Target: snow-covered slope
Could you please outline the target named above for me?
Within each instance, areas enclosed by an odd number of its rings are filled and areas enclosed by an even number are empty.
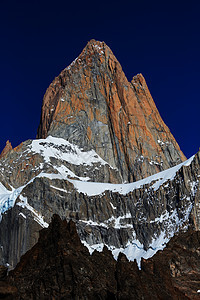
[[[84,193],[89,196],[92,196],[99,195],[105,192],[106,190],[119,193],[120,194],[125,195],[131,192],[136,189],[138,189],[146,185],[150,185],[155,191],[159,189],[160,186],[169,180],[173,180],[178,170],[183,166],[189,166],[192,161],[194,157],[193,155],[191,158],[180,164],[176,166],[148,177],[138,181],[132,183],[120,184],[101,183],[97,182],[83,182],[74,180],[70,180],[70,181],[78,191]]]
[[[79,166],[83,165],[86,167],[91,166],[95,166],[96,169],[101,166],[107,165],[111,168],[113,167],[109,165],[104,160],[99,157],[94,150],[88,151],[84,151],[76,146],[61,138],[57,138],[50,136],[45,139],[33,140],[25,152],[31,154],[31,155],[38,154],[43,158],[43,162],[39,166],[40,170],[39,174],[23,185],[15,189],[12,186],[12,191],[7,190],[5,186],[0,181],[0,213],[3,213],[14,205],[17,198],[23,189],[37,178],[48,178],[51,180],[55,179],[66,180],[73,184],[74,188],[80,193],[84,193],[88,196],[92,196],[101,195],[107,191],[124,195],[148,185],[156,191],[162,185],[169,180],[173,180],[178,170],[183,166],[189,166],[194,158],[193,156],[184,162],[176,166],[143,179],[132,183],[116,184],[101,182],[91,182],[89,177],[80,177],[73,173],[70,169],[66,167],[65,163],[69,163],[71,165],[75,165]],[[43,169],[45,163],[53,166],[53,173],[44,172]],[[60,190],[57,186],[53,188]],[[77,178],[78,180],[70,179],[72,178]],[[59,162],[59,165],[56,163]]]
[[[192,157],[186,161],[174,167],[133,183],[113,184],[106,182],[106,177],[102,177],[105,182],[91,182],[96,171],[100,178],[108,168],[113,176],[118,172],[96,154],[94,150],[84,151],[63,139],[50,136],[45,139],[29,141],[23,151],[13,154],[12,163],[9,167],[7,181],[12,190],[8,190],[1,182],[0,187],[0,212],[6,220],[5,212],[10,209],[18,211],[18,217],[25,226],[30,226],[30,218],[41,227],[47,227],[53,213],[57,213],[63,218],[72,218],[76,221],[79,234],[82,241],[92,252],[95,248],[100,252],[105,244],[116,258],[121,251],[131,260],[137,259],[139,265],[142,257],[146,258],[150,257],[163,248],[172,236],[181,229],[187,229],[190,215],[196,206],[196,212],[199,201],[198,195],[200,170],[197,161],[198,155]],[[22,165],[20,174],[30,174],[30,176],[22,176],[22,185],[13,187],[12,182],[15,172],[14,166],[20,161]],[[34,164],[29,164],[34,157]],[[6,174],[5,169],[1,171]]]
[[[76,165],[84,165],[91,166],[94,164],[99,164],[104,165],[109,164],[103,160],[94,150],[86,151],[73,144],[62,138],[58,138],[50,136],[49,136],[45,139],[43,139],[33,140],[30,146],[29,147],[29,151],[33,153],[37,153],[43,156],[45,162],[50,162],[52,158],[54,158],[58,159],[62,162],[63,161]]]

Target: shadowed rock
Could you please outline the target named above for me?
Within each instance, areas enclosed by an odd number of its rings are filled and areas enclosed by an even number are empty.
[[[38,243],[22,257],[20,262],[13,271],[10,272],[6,281],[0,281],[0,290],[3,295],[9,295],[8,290],[13,291],[7,299],[149,299],[200,299],[198,294],[200,278],[200,231],[195,232],[191,231],[174,237],[163,251],[159,251],[155,256],[148,260],[142,260],[142,270],[138,269],[136,262],[128,262],[127,258],[122,254],[119,255],[118,261],[115,261],[110,251],[105,247],[102,253],[96,251],[90,256],[89,252],[81,243],[77,234],[75,225],[71,220],[69,223],[62,221],[58,216],[54,215],[49,228],[41,231]],[[4,289],[7,285],[7,291]]]

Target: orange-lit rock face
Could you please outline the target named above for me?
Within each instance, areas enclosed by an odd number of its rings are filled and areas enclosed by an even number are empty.
[[[50,135],[63,138],[85,149],[93,149],[105,160],[114,167],[118,168],[122,177],[122,181],[131,181],[145,177],[174,165],[184,160],[185,158],[174,138],[167,127],[164,123],[157,109],[146,84],[145,80],[141,74],[136,75],[130,84],[127,79],[119,63],[108,46],[103,42],[91,40],[83,50],[79,57],[57,77],[55,79],[47,90],[44,97],[41,116],[41,121],[38,130],[37,138],[44,138]]]
[[[6,145],[0,155],[0,160],[3,156],[4,158],[11,149],[12,151],[12,146],[10,142],[8,141],[10,140],[7,140]]]

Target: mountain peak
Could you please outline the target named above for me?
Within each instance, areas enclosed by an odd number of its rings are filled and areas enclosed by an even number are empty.
[[[6,144],[0,155],[0,159],[3,157],[5,157],[9,151],[13,149],[11,144],[9,140],[7,140]]]
[[[79,56],[64,70],[55,79],[47,90],[43,102],[41,118],[37,136],[39,138],[45,138],[49,135],[63,138],[87,151],[93,149],[97,152],[97,154],[115,168],[119,170],[123,181],[134,181],[153,174],[170,167],[186,159],[170,131],[163,121],[151,96],[144,78],[141,73],[134,76],[132,82],[128,81],[124,73],[120,64],[110,49],[105,43],[92,39],[87,44]]]
[[[92,40],[88,41],[87,45],[100,46],[106,45],[105,44],[105,42],[103,41],[96,40],[94,39],[90,39]]]
[[[100,54],[104,54],[105,47],[106,48],[110,48],[104,43],[106,42],[103,42],[92,39],[92,40],[89,41],[83,51],[83,53],[85,49],[89,50],[93,50],[90,52],[96,52]]]
[[[64,71],[75,72],[80,72],[82,67],[83,68],[89,67],[93,68],[93,65],[96,64],[100,65],[101,64],[107,64],[108,66],[110,59],[117,62],[116,58],[109,47],[103,42],[92,39],[86,45],[83,49],[79,56],[68,66],[66,67]]]

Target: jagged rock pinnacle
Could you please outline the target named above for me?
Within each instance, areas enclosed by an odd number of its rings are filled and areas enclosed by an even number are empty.
[[[93,149],[106,161],[121,172],[122,181],[133,181],[153,174],[183,161],[185,158],[173,136],[168,128],[163,121],[157,109],[146,84],[144,77],[140,74],[136,75],[130,84],[127,79],[119,63],[110,48],[103,42],[90,40],[79,56],[65,69],[55,79],[46,91],[43,102],[40,125],[39,124],[37,138],[45,138],[49,135],[63,138],[77,145],[86,150]]]
[[[5,157],[9,151],[13,149],[11,144],[9,140],[7,140],[6,145],[2,151],[0,155],[0,159],[3,157]]]

